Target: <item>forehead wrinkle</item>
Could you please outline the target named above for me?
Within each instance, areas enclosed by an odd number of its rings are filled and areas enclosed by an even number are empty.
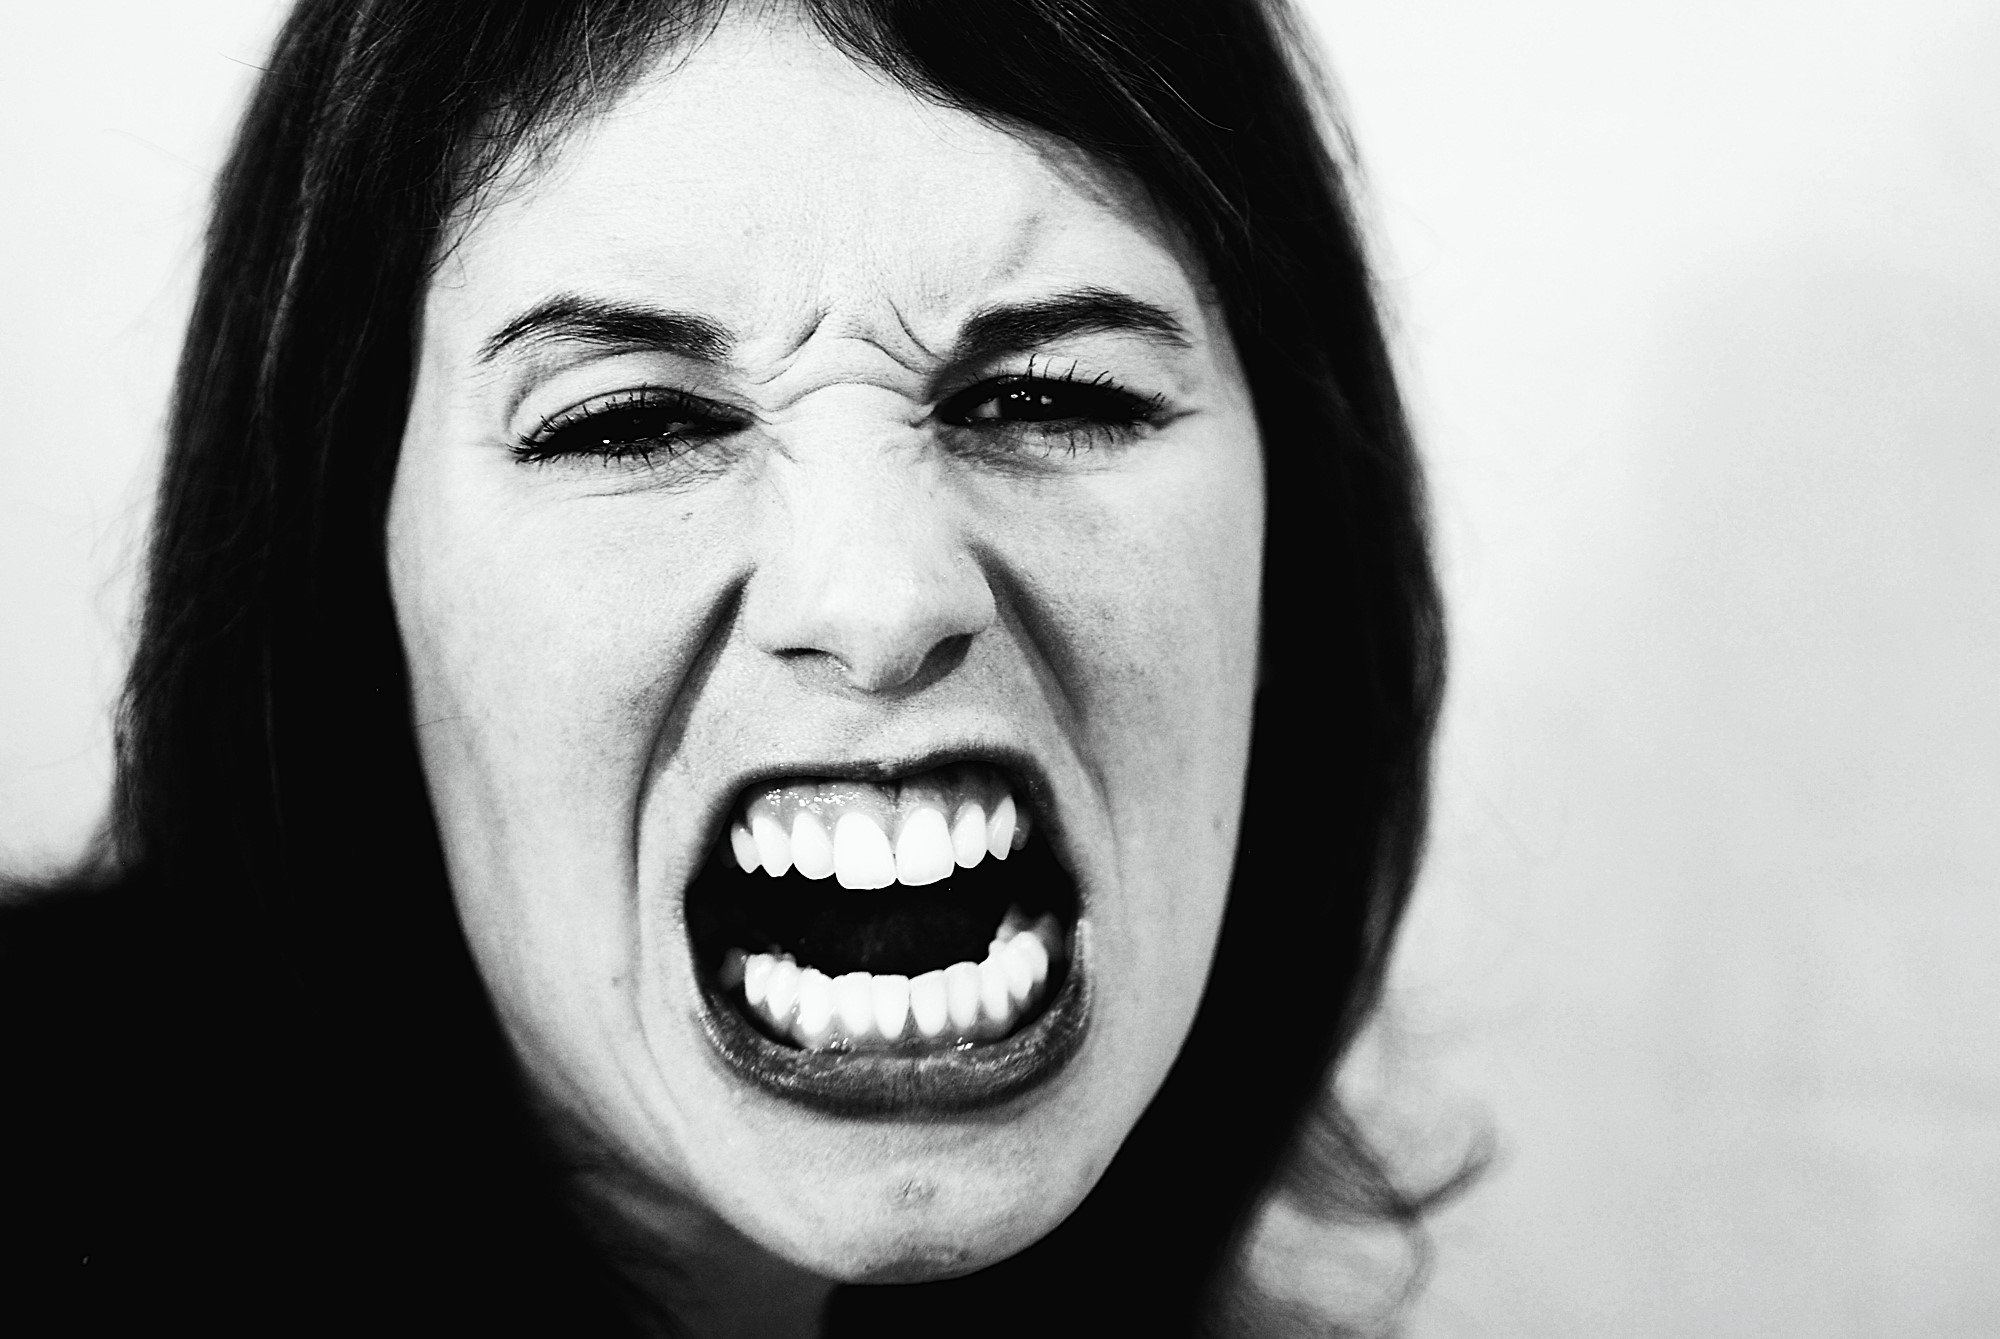
[[[1035,207],[1022,216],[1012,230],[1002,249],[996,250],[988,269],[991,284],[1002,285],[1014,281],[1027,269],[1049,230],[1049,220],[1045,208]]]
[[[873,346],[909,374],[921,377],[940,357],[915,331],[894,297],[884,294],[880,303],[894,321],[895,329],[890,339],[876,338],[871,329],[886,329],[885,323],[858,315],[836,316],[833,307],[823,302],[798,323],[798,332],[783,349],[773,355],[774,369],[751,379],[760,384],[769,384],[802,356],[815,339],[850,340]]]
[[[911,346],[916,349],[925,363],[934,366],[941,360],[939,353],[935,350],[917,333],[903,313],[901,305],[891,300],[889,304],[892,314],[896,317],[901,333]],[[918,370],[912,366],[911,371]]]
[[[725,314],[745,337],[733,361],[747,385],[781,388],[787,401],[839,379],[816,360],[829,337],[867,349],[837,360],[863,383],[907,393],[905,380],[941,367],[962,322],[984,305],[1035,295],[1011,289],[1129,284],[1069,262],[1071,235],[1091,239],[1086,256],[1102,255],[1099,221],[1108,219],[1136,230],[1139,251],[1160,244],[1200,295],[1200,263],[1190,265],[1171,222],[1161,216],[1137,181],[1074,145],[1028,126],[1002,125],[905,95],[925,135],[995,159],[997,173],[977,172],[984,204],[967,214],[965,165],[953,163],[947,176],[918,154],[915,176],[851,171],[854,155],[808,155],[787,160],[795,189],[762,196],[734,215],[735,246],[754,257],[750,264],[697,266],[694,277],[736,271],[742,282],[732,293],[705,291],[703,306]],[[646,156],[620,154],[621,170],[585,169],[594,147],[640,120],[656,98],[674,99],[688,68],[661,65],[661,80],[643,79],[595,115],[580,119],[539,164],[533,183],[508,203],[516,209],[582,175],[601,196],[611,187],[638,196],[629,165]],[[624,230],[613,258],[621,271],[673,274],[672,251],[649,270],[635,242],[650,235],[637,226]],[[873,225],[883,209],[932,221],[905,250]],[[700,227],[730,216],[719,207],[700,214]],[[809,364],[814,374],[794,387],[785,379]],[[874,117],[878,139],[895,117]],[[878,73],[861,65],[859,74],[879,85]]]
[[[920,409],[928,371],[920,360],[892,348],[867,333],[833,331],[823,324],[819,332],[795,351],[758,370],[746,370],[748,384],[766,398],[763,412],[772,417],[788,415],[812,395],[839,386],[866,387],[888,392]]]
[[[863,343],[878,350],[905,372],[919,376],[925,375],[930,357],[928,348],[914,333],[893,294],[883,293],[880,300],[880,307],[893,322],[893,332],[889,328],[890,322],[882,319],[882,312],[833,318],[826,324],[827,335],[830,339]]]
[[[800,333],[778,357],[782,361],[795,357],[817,333],[822,328],[830,313],[830,309],[822,304],[814,310],[801,324]]]

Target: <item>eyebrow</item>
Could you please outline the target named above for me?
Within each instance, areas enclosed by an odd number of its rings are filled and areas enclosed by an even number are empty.
[[[485,363],[518,344],[569,341],[615,348],[662,352],[715,363],[727,359],[736,342],[724,326],[697,314],[611,300],[561,295],[545,300],[510,321],[485,341],[478,356]],[[961,368],[1086,333],[1130,333],[1181,348],[1191,343],[1185,326],[1162,307],[1114,290],[1087,287],[1028,302],[989,306],[973,313],[961,328],[950,363]]]
[[[1191,338],[1183,324],[1163,308],[1123,293],[1091,286],[1029,302],[988,307],[975,312],[962,326],[951,362],[959,366],[975,364],[1003,355],[1032,349],[1071,336],[1101,333],[1130,333],[1177,347],[1188,347]]]
[[[707,362],[719,362],[728,356],[735,342],[726,328],[700,315],[622,302],[561,294],[538,304],[496,331],[480,348],[480,361],[490,361],[517,344],[568,341],[609,347],[669,353]]]

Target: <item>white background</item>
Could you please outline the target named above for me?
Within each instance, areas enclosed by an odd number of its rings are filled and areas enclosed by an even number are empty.
[[[1369,208],[1434,485],[1456,642],[1433,850],[1383,1023],[1354,1066],[1353,1092],[1418,1159],[1483,1126],[1499,1141],[1495,1171],[1434,1223],[1434,1274],[1407,1322],[1415,1339],[1471,1337],[2000,1335],[2000,483],[2000,7],[1969,0],[1600,1],[1321,0],[1310,8],[1345,88],[1370,178]],[[73,849],[100,812],[109,771],[107,708],[119,670],[136,552],[208,181],[277,17],[268,0],[16,6],[0,43],[0,423],[0,861],[29,867]]]

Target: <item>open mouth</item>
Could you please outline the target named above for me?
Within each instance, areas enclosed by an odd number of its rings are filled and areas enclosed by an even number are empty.
[[[849,1115],[963,1111],[1004,1101],[1049,1077],[1076,1051],[1087,1013],[1083,974],[1076,964],[1077,893],[1021,783],[988,762],[957,762],[882,782],[800,776],[760,783],[739,795],[706,863],[685,894],[687,926],[702,985],[704,1026],[715,1049],[733,1069],[777,1094]]]

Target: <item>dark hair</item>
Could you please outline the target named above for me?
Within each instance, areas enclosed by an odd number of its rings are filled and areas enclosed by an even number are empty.
[[[113,1107],[156,1079],[157,1129],[142,1133],[106,1115],[77,1141],[84,1205],[62,1220],[87,1250],[241,1253],[240,1296],[298,1286],[321,1305],[420,1280],[453,1331],[559,1315],[563,1333],[616,1324],[615,1286],[565,1217],[453,911],[415,749],[384,564],[383,521],[410,389],[419,300],[453,211],[715,17],[721,0],[303,0],[283,30],[224,173],[173,411],[138,645],[124,701],[110,869],[100,886],[13,913],[10,960],[24,963],[36,924],[68,924],[86,967],[40,983],[37,1007],[100,1039],[115,1079],[72,1076]],[[1037,127],[1135,175],[1186,231],[1221,296],[1260,417],[1270,497],[1262,677],[1238,864],[1209,990],[1167,1082],[1085,1204],[1040,1244],[982,1273],[942,1284],[842,1290],[834,1321],[1012,1314],[983,1300],[1062,1297],[1065,1318],[1150,1333],[1190,1328],[1263,1192],[1276,1183],[1318,1214],[1413,1221],[1419,1205],[1386,1175],[1331,1096],[1330,1069],[1373,1006],[1419,856],[1442,671],[1441,615],[1427,550],[1420,479],[1336,150],[1338,130],[1287,10],[1251,0],[800,0],[831,41],[921,95],[1007,126]],[[145,996],[154,1013],[121,1021],[103,1001]],[[156,1195],[199,1208],[199,1227],[142,1200]]]

